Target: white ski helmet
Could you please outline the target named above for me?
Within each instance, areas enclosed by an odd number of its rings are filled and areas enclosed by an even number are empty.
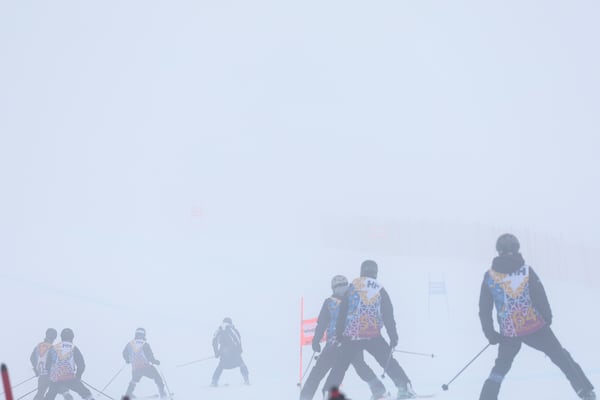
[[[348,281],[346,277],[341,275],[337,275],[332,278],[331,283],[331,287],[334,294],[334,295],[341,296],[345,293],[348,286]]]

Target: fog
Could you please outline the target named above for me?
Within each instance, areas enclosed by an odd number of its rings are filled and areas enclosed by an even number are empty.
[[[496,236],[509,231],[520,237],[524,259],[541,275],[554,313],[553,330],[593,382],[599,383],[597,328],[593,305],[600,301],[596,258],[600,233],[600,112],[599,3],[590,1],[483,4],[471,2],[376,2],[175,1],[36,2],[23,0],[0,2],[0,291],[3,303],[0,336],[0,360],[8,365],[14,383],[32,376],[28,357],[48,327],[72,328],[87,365],[84,380],[100,388],[124,365],[120,351],[142,325],[176,399],[297,398],[300,302],[303,296],[305,317],[316,317],[335,273],[357,278],[362,260],[373,259],[379,263],[379,279],[392,296],[402,349],[436,354],[435,359],[398,355],[417,391],[444,399],[476,398],[493,364],[496,348],[489,349],[445,393],[439,389],[487,343],[477,317],[480,281],[495,254]],[[560,372],[542,353],[523,348],[502,387],[503,398],[577,398]],[[212,355],[211,338],[224,317],[231,317],[241,334],[252,386],[242,388],[238,370],[225,371],[222,378],[230,388],[208,388],[216,360],[176,369],[176,365]],[[352,399],[370,396],[366,385],[349,372],[343,388]],[[131,375],[127,368],[105,392],[116,399],[124,393]],[[444,280],[446,295],[429,295],[428,282]],[[151,380],[142,380],[136,391],[141,395],[157,391]],[[32,381],[15,392],[18,396],[36,387]],[[304,350],[305,362],[313,352],[308,345]],[[367,356],[377,374],[382,369]],[[385,386],[395,395],[390,379]]]

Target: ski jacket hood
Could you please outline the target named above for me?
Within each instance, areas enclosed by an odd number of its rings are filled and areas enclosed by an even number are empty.
[[[510,274],[515,272],[521,268],[525,263],[524,259],[520,253],[514,254],[509,254],[498,256],[493,259],[492,266],[492,270],[504,274]]]

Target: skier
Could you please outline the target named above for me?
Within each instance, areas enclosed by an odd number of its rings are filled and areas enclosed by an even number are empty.
[[[537,274],[525,262],[520,252],[520,243],[513,234],[503,234],[497,239],[496,248],[499,256],[493,259],[491,268],[484,274],[479,301],[479,315],[483,331],[490,344],[499,344],[497,360],[481,391],[480,400],[496,400],[502,383],[523,343],[545,353],[563,372],[580,398],[587,400],[596,400],[594,388],[579,366],[562,346],[550,327],[553,316],[544,288]],[[495,331],[492,315],[495,304],[500,332]]]
[[[36,377],[38,377],[38,389],[36,395],[34,396],[34,400],[42,400],[44,397],[50,385],[50,380],[46,366],[46,361],[49,349],[51,348],[57,336],[57,331],[52,328],[48,328],[46,331],[44,340],[33,349],[30,359]],[[67,400],[73,400],[72,396],[66,391],[61,395]]]
[[[340,302],[348,288],[348,281],[346,277],[341,275],[335,275],[331,281],[331,287],[333,294],[324,301],[318,317],[312,344],[313,350],[317,353],[321,353],[314,367],[311,371],[300,393],[300,400],[312,400],[315,392],[319,383],[330,370],[339,354],[339,347],[332,343],[335,336],[335,331]],[[386,392],[384,385],[377,377],[370,367],[365,363],[362,352],[359,352],[351,362],[360,378],[369,384],[372,394],[372,400],[378,399],[384,396]],[[325,331],[327,340],[326,344],[322,352],[320,343]],[[327,379],[323,391],[325,391],[335,385]]]
[[[125,396],[129,398],[134,398],[133,392],[137,384],[144,376],[154,380],[159,392],[160,398],[166,398],[167,395],[164,389],[164,383],[159,373],[153,365],[160,365],[160,361],[156,359],[150,346],[146,341],[146,332],[144,328],[136,328],[134,339],[126,345],[122,353],[124,360],[132,366],[132,378],[128,386]]]
[[[356,356],[364,350],[368,351],[384,369],[398,388],[397,399],[408,399],[416,397],[409,379],[402,368],[392,356],[394,349],[398,343],[398,338],[391,300],[387,292],[377,281],[378,266],[373,260],[367,260],[362,263],[360,277],[354,280],[346,292],[340,306],[339,315],[336,324],[336,335],[334,339],[341,348],[339,356],[330,374],[330,388],[341,384],[347,369]],[[389,346],[381,334],[381,330],[384,325],[390,339]]]
[[[241,337],[238,331],[234,326],[231,318],[223,318],[223,323],[216,331],[212,341],[215,357],[220,358],[219,363],[213,374],[211,386],[218,387],[218,381],[223,369],[231,369],[239,367],[245,384],[250,385],[248,369],[241,356],[242,350]]]
[[[69,389],[73,390],[86,400],[92,400],[93,397],[90,391],[84,385],[81,379],[83,373],[85,369],[85,364],[83,356],[79,349],[73,345],[74,334],[71,329],[66,328],[61,331],[61,342],[55,345],[48,350],[46,365],[50,375],[50,386],[48,392],[45,397],[45,400],[54,400],[58,393],[62,393]]]

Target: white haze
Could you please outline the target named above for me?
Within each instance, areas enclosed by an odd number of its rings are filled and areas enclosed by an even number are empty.
[[[494,254],[494,239],[504,231],[514,231],[522,240],[524,257],[543,278],[555,315],[554,330],[594,382],[599,384],[597,333],[599,325],[593,305],[600,301],[596,258],[600,233],[600,112],[599,3],[591,1],[505,2],[494,4],[471,2],[163,1],[41,2],[11,0],[0,2],[0,292],[1,296],[0,360],[9,366],[14,383],[30,376],[29,353],[48,327],[72,327],[88,365],[84,380],[101,388],[122,365],[120,352],[138,326],[144,326],[168,382],[178,399],[297,398],[299,299],[304,295],[306,316],[316,316],[334,273],[355,277],[363,258],[375,259],[396,310],[402,349],[437,353],[437,359],[399,357],[419,392],[437,392],[440,399],[475,398],[492,365],[495,350],[490,350],[444,393],[438,390],[486,343],[479,326],[477,307],[480,279]],[[211,336],[224,316],[230,316],[241,332],[253,386],[206,390],[215,362],[177,369],[175,365],[211,355]],[[524,349],[500,392],[513,398],[575,398],[562,374],[542,354]],[[448,297],[432,297],[428,314],[427,279],[446,279]],[[353,399],[368,398],[366,386],[350,373],[344,387]],[[125,371],[106,392],[117,398],[124,392],[130,371]],[[238,371],[225,371],[222,382],[241,382]],[[154,393],[153,383],[144,381],[138,392]]]

